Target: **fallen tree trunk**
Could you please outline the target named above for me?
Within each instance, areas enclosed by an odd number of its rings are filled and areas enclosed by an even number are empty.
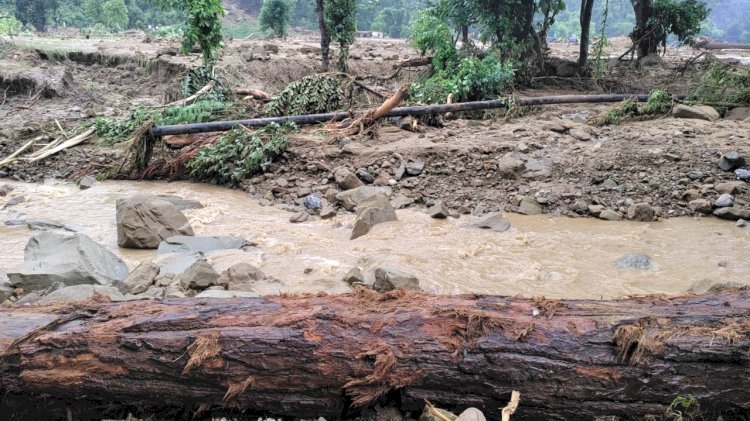
[[[274,117],[241,120],[200,123],[153,127],[150,131],[152,136],[157,137],[168,135],[189,134],[219,131],[228,131],[241,125],[248,127],[260,127],[272,124],[282,124],[286,122],[292,122],[299,125],[317,124],[344,120],[351,117],[351,113],[343,112],[306,115]],[[471,111],[503,108],[510,106],[507,100],[494,100],[432,105],[403,107],[395,108],[382,115],[383,118],[405,116],[409,115],[416,116],[434,114],[443,114],[451,112]],[[519,98],[514,100],[513,105],[524,106],[551,105],[577,103],[596,103],[619,102],[626,99],[635,98],[639,101],[645,101],[649,98],[647,94],[603,94],[599,95],[571,95]]]
[[[724,49],[745,50],[750,50],[750,44],[732,43],[721,42],[715,41],[699,41],[701,42],[696,42],[692,45],[696,48],[708,50],[720,50]]]
[[[398,292],[382,295],[362,289],[353,294],[223,300],[193,299],[110,304],[90,302],[76,307],[16,308],[0,310],[0,412],[14,419],[90,419],[157,414],[159,419],[228,413],[235,417],[268,414],[291,417],[336,419],[357,415],[358,409],[389,401],[408,411],[420,411],[426,400],[440,407],[460,409],[475,405],[495,420],[516,389],[523,397],[512,419],[592,419],[598,416],[640,417],[650,414],[662,415],[674,397],[691,395],[699,400],[706,420],[722,413],[725,420],[750,412],[750,291],[736,291],[681,298],[646,297],[615,301],[562,301],[481,296],[440,296]]]

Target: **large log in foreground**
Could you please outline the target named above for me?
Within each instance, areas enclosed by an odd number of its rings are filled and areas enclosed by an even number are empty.
[[[460,409],[475,405],[495,420],[515,389],[521,392],[521,404],[512,419],[590,419],[607,414],[629,418],[652,414],[661,415],[676,396],[696,396],[707,419],[722,413],[727,421],[750,413],[750,291],[741,291],[669,299],[653,297],[613,301],[563,301],[482,296],[439,296],[399,292],[382,295],[361,289],[348,295],[224,300],[195,299],[157,302],[93,303],[71,307],[3,309],[0,314],[0,413],[16,419],[101,419],[131,412],[164,414],[161,420],[230,411],[233,416],[268,414],[291,417],[339,419],[357,414],[358,410],[387,400],[403,409],[419,411],[427,400],[437,406]]]

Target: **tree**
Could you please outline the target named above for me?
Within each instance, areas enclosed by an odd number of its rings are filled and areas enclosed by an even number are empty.
[[[189,52],[195,44],[201,47],[204,66],[210,68],[218,54],[219,49],[224,46],[222,32],[221,17],[226,14],[221,0],[153,0],[160,6],[179,10],[189,13],[182,45],[183,52]]]
[[[330,66],[329,59],[331,38],[325,16],[325,4],[324,0],[316,0],[316,11],[318,16],[318,20],[321,40],[321,61],[322,59],[321,70],[325,72],[329,71]]]
[[[128,11],[126,6],[124,0],[108,0],[102,4],[102,23],[108,28],[113,31],[121,31],[127,28],[128,24]]]
[[[675,34],[680,42],[688,42],[699,33],[701,24],[708,16],[709,10],[706,5],[696,0],[631,0],[635,16],[636,23],[630,37],[633,41],[639,59],[650,54],[658,53],[661,46],[665,51],[667,38],[671,34]]]
[[[15,17],[24,25],[31,25],[38,31],[45,31],[47,24],[47,14],[53,12],[57,7],[57,0],[17,0],[16,2]]]
[[[271,31],[276,38],[284,38],[287,36],[289,23],[294,5],[290,0],[265,0],[261,9],[259,17],[259,21],[262,29]]]
[[[340,72],[348,72],[348,64],[349,48],[355,40],[356,32],[356,9],[354,0],[325,0],[325,18],[332,42],[338,43],[340,48],[337,67]]]
[[[590,26],[594,3],[594,0],[581,0],[580,21],[581,32],[579,50],[579,55],[578,66],[579,72],[583,72],[588,62],[588,52],[590,36]]]

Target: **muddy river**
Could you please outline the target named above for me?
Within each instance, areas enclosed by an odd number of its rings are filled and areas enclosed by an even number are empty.
[[[388,265],[417,275],[424,289],[436,293],[479,293],[567,298],[614,298],[632,294],[657,293],[676,294],[684,292],[697,281],[736,282],[750,285],[750,229],[740,229],[733,223],[712,218],[694,219],[671,219],[656,223],[609,222],[590,219],[555,218],[544,216],[505,215],[512,222],[512,229],[504,234],[460,227],[472,217],[435,221],[417,209],[398,211],[399,221],[378,225],[366,236],[349,241],[353,215],[298,224],[289,223],[290,213],[271,207],[263,207],[245,193],[207,185],[187,183],[135,182],[103,182],[85,191],[63,181],[43,184],[10,183],[18,188],[8,196],[25,195],[25,203],[0,211],[0,220],[41,218],[62,222],[91,237],[122,257],[132,270],[141,260],[156,258],[155,251],[126,250],[117,248],[115,218],[116,199],[137,193],[172,194],[201,201],[205,208],[185,211],[198,235],[230,235],[241,236],[257,244],[257,250],[214,252],[208,258],[219,272],[240,261],[257,265],[268,275],[284,281],[272,292],[345,291],[349,288],[340,278],[356,264],[364,269],[378,265]],[[0,226],[0,273],[23,261],[23,247],[34,233],[25,226]],[[618,257],[631,252],[644,253],[652,258],[654,264],[651,270],[625,270],[617,268]]]

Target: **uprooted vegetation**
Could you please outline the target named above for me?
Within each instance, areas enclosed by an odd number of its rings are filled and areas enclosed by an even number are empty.
[[[638,119],[646,119],[657,118],[666,115],[672,108],[673,97],[668,92],[658,89],[651,92],[645,104],[639,108],[637,98],[629,98],[624,100],[619,104],[611,108],[605,115],[601,117],[597,123],[602,126],[619,124],[627,120]]]

